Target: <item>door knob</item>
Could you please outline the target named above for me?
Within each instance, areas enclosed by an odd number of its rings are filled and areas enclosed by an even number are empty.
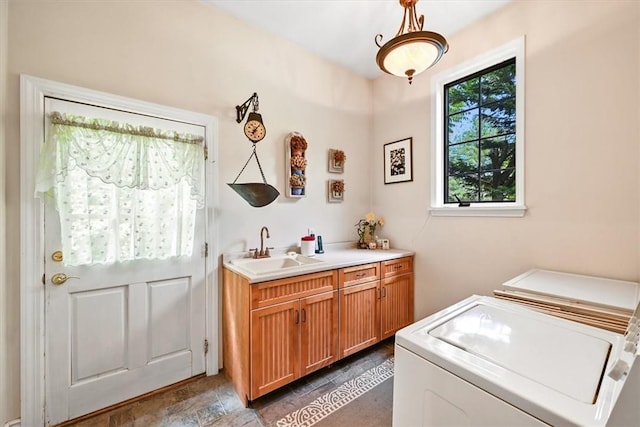
[[[63,273],[55,273],[51,278],[51,282],[55,285],[61,285],[65,283],[68,279],[76,278],[80,278],[79,277],[69,276]]]

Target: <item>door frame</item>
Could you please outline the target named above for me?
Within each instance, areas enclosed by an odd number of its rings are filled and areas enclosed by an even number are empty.
[[[209,154],[206,163],[206,231],[210,238],[206,239],[209,244],[209,254],[205,260],[206,278],[205,329],[209,347],[205,362],[207,375],[218,374],[219,364],[218,261],[217,221],[214,214],[218,201],[217,181],[218,177],[218,120],[212,116],[47,80],[23,74],[20,78],[20,153],[21,157],[20,190],[21,211],[20,250],[20,345],[21,373],[21,426],[45,426],[45,340],[46,336],[45,313],[45,291],[42,281],[44,273],[44,208],[41,199],[34,197],[36,172],[41,147],[44,141],[43,124],[45,97],[53,97],[169,119],[201,125],[205,128],[205,141]]]

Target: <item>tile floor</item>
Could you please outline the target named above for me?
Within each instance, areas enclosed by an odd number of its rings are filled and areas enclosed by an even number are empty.
[[[249,408],[244,408],[231,385],[222,374],[202,378],[166,392],[135,402],[109,412],[75,423],[66,425],[78,427],[116,427],[120,426],[171,427],[202,427],[215,426],[272,427],[277,420],[294,410],[304,406],[313,400],[386,360],[394,352],[394,340],[390,338],[368,349],[339,361],[329,367],[322,369],[252,402]]]

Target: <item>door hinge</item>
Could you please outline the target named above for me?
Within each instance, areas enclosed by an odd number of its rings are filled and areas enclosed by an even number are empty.
[[[208,243],[205,243],[205,249],[204,254],[205,258],[208,257],[209,252],[209,248]]]
[[[209,348],[209,343],[207,339],[205,339],[204,342],[204,351],[205,355],[208,354]]]
[[[203,149],[204,155],[204,159],[207,160],[208,160],[208,146],[206,145],[204,145],[204,151]]]
[[[44,273],[43,272],[42,279],[42,283],[44,287],[46,284],[46,278]]]

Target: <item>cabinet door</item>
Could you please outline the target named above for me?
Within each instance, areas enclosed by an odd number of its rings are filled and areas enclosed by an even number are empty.
[[[301,318],[300,322],[301,334],[301,375],[305,375],[330,364],[337,360],[338,352],[338,294],[336,290],[305,298],[300,301]]]
[[[297,300],[254,310],[251,315],[251,396],[252,400],[294,380],[299,377],[299,323],[300,319],[299,302]]]
[[[381,340],[391,336],[400,329],[412,323],[414,319],[414,286],[413,273],[382,279],[381,288],[381,298],[380,302],[381,310]]]
[[[379,293],[380,280],[376,280],[368,283],[348,287],[340,290],[340,357],[345,357],[378,342],[380,338]]]

